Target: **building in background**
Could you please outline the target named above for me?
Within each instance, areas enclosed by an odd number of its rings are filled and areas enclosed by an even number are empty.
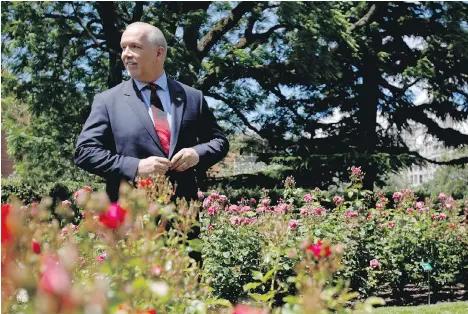
[[[402,132],[401,136],[412,152],[415,151],[425,158],[433,160],[440,161],[445,157],[452,158],[454,150],[445,146],[436,138],[428,134],[427,133],[427,128],[423,125],[415,123],[410,123],[411,127],[411,131]],[[413,165],[408,169],[400,171],[399,176],[403,176],[410,185],[415,186],[428,182],[433,179],[436,171],[439,167],[438,165],[429,163],[425,166],[421,166]],[[445,128],[449,127],[457,130],[465,134],[468,134],[468,121],[457,123],[449,118],[444,121],[438,120],[439,125]]]

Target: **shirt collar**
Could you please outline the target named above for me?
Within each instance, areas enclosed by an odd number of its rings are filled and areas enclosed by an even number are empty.
[[[167,77],[164,70],[163,73],[157,80],[153,81],[153,83],[158,85],[162,90],[166,91],[168,86],[167,79]],[[137,86],[140,91],[146,86],[149,84],[138,80],[134,79],[135,82]]]

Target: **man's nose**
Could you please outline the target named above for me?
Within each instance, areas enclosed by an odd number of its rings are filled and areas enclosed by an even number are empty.
[[[130,51],[129,47],[125,47],[122,51],[122,57],[127,57],[131,55],[131,49]]]

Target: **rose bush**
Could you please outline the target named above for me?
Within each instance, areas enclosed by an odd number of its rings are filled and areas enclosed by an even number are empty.
[[[437,293],[444,286],[453,286],[466,283],[468,263],[466,228],[468,209],[468,200],[456,201],[448,195],[442,194],[435,198],[417,199],[410,189],[396,191],[390,199],[382,193],[362,190],[362,180],[364,175],[359,167],[352,167],[351,172],[351,181],[344,194],[332,197],[317,188],[309,192],[295,188],[294,178],[289,177],[285,182],[283,198],[273,205],[266,192],[257,200],[243,200],[235,205],[225,201],[209,214],[209,208],[204,208],[201,217],[204,244],[203,255],[206,260],[205,267],[216,279],[215,294],[230,299],[237,298],[241,283],[258,280],[246,288],[242,297],[274,291],[264,299],[275,299],[277,304],[283,302],[281,297],[295,290],[289,278],[297,261],[293,259],[295,243],[312,235],[317,239],[329,239],[334,244],[342,243],[344,250],[341,268],[336,270],[338,275],[349,280],[351,289],[364,297],[390,290],[395,298],[404,301],[404,290],[409,284],[425,289],[427,284],[427,276],[421,266],[421,262],[429,262],[434,268],[431,275],[431,290]],[[266,285],[255,274],[268,274],[273,271]],[[232,241],[226,241],[232,233],[245,235]],[[211,204],[214,193],[203,201]],[[226,295],[226,291],[237,291],[233,296]],[[243,270],[232,274],[230,269]],[[238,275],[238,281],[232,279],[233,274]],[[223,259],[223,255],[237,258]],[[313,247],[316,252],[320,251],[318,246]],[[249,269],[259,272],[252,274]],[[250,250],[246,251],[248,242]],[[251,257],[244,259],[243,255]]]
[[[351,313],[349,300],[376,294],[390,288],[397,297],[408,284],[426,285],[426,277],[420,265],[423,260],[433,266],[431,286],[435,288],[466,282],[467,254],[466,224],[468,211],[468,201],[458,201],[445,194],[433,199],[417,200],[411,190],[398,191],[389,196],[362,190],[362,172],[356,166],[352,170],[351,181],[345,193],[330,198],[329,193],[316,189],[309,191],[295,188],[294,178],[286,179],[282,198],[273,203],[265,189],[259,198],[246,197],[232,203],[227,196],[217,193],[199,193],[199,200],[189,203],[178,200],[172,203],[173,187],[163,178],[148,178],[137,182],[137,189],[122,185],[119,203],[110,204],[105,194],[93,192],[90,187],[79,188],[71,199],[55,200],[49,197],[25,206],[12,198],[2,208],[2,311],[32,313],[233,313],[311,313],[323,310]],[[201,250],[204,260],[202,270],[188,255],[193,250]],[[381,300],[371,298],[362,303],[355,301],[355,309],[369,309]],[[201,239],[187,240],[192,227],[199,224],[201,228]],[[81,223],[71,218],[81,217]]]

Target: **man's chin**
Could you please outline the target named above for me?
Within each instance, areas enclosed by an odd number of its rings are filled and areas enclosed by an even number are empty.
[[[131,71],[127,69],[127,73],[129,77],[130,75],[130,77],[138,80],[138,79],[140,75],[139,71],[135,71],[133,70]]]

